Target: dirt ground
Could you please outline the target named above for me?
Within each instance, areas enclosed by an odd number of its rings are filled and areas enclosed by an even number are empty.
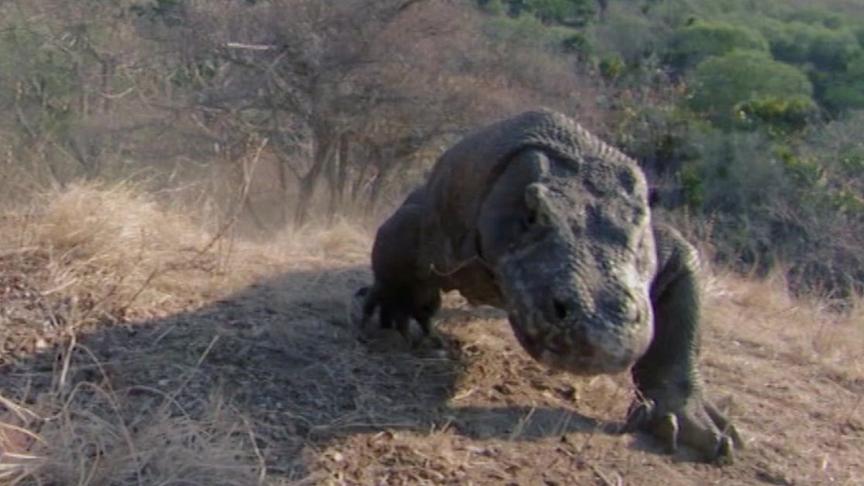
[[[349,325],[346,308],[351,292],[370,278],[364,256],[347,261],[284,262],[281,266],[268,265],[270,274],[232,293],[186,309],[153,310],[83,328],[72,339],[53,318],[67,302],[39,286],[39,258],[0,257],[0,295],[4,316],[0,362],[0,407],[6,463],[27,463],[28,473],[18,478],[21,484],[594,484],[603,485],[776,484],[864,484],[864,376],[861,372],[860,322],[850,331],[846,322],[807,322],[818,311],[779,297],[766,304],[766,286],[731,277],[707,278],[702,365],[708,396],[729,413],[748,442],[732,466],[718,467],[698,462],[688,449],[667,456],[649,435],[618,435],[633,392],[627,376],[574,377],[544,369],[521,350],[499,310],[467,307],[458,295],[448,295],[437,327],[445,342],[445,352],[407,349],[396,335],[361,335]]]

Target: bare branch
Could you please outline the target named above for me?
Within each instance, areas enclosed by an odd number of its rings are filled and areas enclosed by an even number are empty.
[[[226,48],[233,49],[238,49],[258,51],[271,51],[279,49],[280,47],[276,45],[268,44],[251,44],[235,42],[227,42],[225,45]]]

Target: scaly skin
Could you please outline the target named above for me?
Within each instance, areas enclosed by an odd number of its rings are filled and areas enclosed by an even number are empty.
[[[447,151],[438,161],[428,179],[379,230],[372,256],[375,285],[356,294],[364,303],[364,321],[380,306],[382,327],[394,319],[401,330],[411,316],[428,332],[428,320],[438,308],[438,291],[456,289],[472,302],[505,308],[516,337],[530,355],[546,365],[580,374],[610,373],[630,369],[641,399],[632,406],[627,430],[644,429],[664,440],[671,451],[681,442],[700,450],[709,461],[729,462],[740,440],[733,426],[702,396],[702,383],[697,369],[699,313],[696,252],[673,229],[651,223],[646,180],[636,163],[562,115],[546,111],[526,113],[478,130]]]
[[[640,396],[631,406],[626,430],[647,429],[665,442],[668,452],[676,451],[679,442],[689,445],[702,452],[706,459],[724,463],[732,462],[734,448],[743,448],[743,442],[735,427],[703,395],[703,383],[697,367],[700,341],[699,331],[700,305],[697,278],[699,264],[697,252],[678,232],[669,226],[654,224],[654,235],[658,257],[658,272],[651,286],[651,297],[655,315],[655,334],[649,349],[632,368],[631,372]]]
[[[378,308],[380,326],[386,329],[394,326],[410,343],[409,319],[413,318],[421,327],[425,335],[430,335],[430,319],[440,309],[441,301],[439,286],[432,282],[419,278],[410,270],[416,267],[420,245],[422,215],[424,210],[425,192],[422,187],[412,192],[406,199],[402,205],[378,230],[372,252],[372,266],[376,281],[372,286],[359,289],[354,295],[363,300],[360,319],[361,327],[365,327],[367,322]]]

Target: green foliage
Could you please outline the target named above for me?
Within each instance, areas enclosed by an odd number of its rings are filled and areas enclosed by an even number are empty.
[[[685,167],[678,173],[679,181],[684,197],[685,202],[689,208],[701,208],[705,202],[705,184],[697,169],[693,164]]]
[[[762,22],[762,29],[769,42],[771,51],[775,58],[781,61],[800,64],[805,63],[811,63],[819,69],[832,70],[843,69],[848,61],[861,47],[854,32],[849,29],[832,29],[819,25],[812,25],[797,21],[785,22],[771,19],[767,19]]]
[[[766,127],[772,134],[781,136],[803,131],[816,114],[817,107],[811,98],[799,96],[783,97],[770,96],[749,100],[740,104],[736,108],[742,128],[759,128]]]
[[[593,0],[522,0],[518,2],[510,2],[521,4],[522,11],[531,13],[546,23],[552,23],[576,27],[581,27],[586,25],[595,14],[593,4]]]
[[[830,204],[835,210],[845,215],[850,215],[856,218],[860,218],[864,213],[864,198],[857,192],[841,189],[830,194]],[[859,281],[858,285],[863,285]]]
[[[764,53],[753,51],[734,51],[723,56],[709,58],[697,66],[690,77],[690,89],[688,104],[692,109],[705,114],[713,121],[722,126],[729,127],[741,119],[742,114],[735,110],[744,104],[761,100],[789,100],[790,106],[802,106],[812,102],[813,87],[805,74],[792,66],[775,61]]]
[[[864,108],[864,52],[855,57],[847,66],[845,71],[835,76],[827,82],[822,94],[823,99],[828,108],[836,112]]]
[[[501,45],[514,44],[542,49],[562,51],[566,49],[565,41],[574,37],[574,30],[564,27],[550,27],[543,24],[538,18],[526,13],[516,17],[502,16],[494,16],[485,24],[487,36]]]
[[[651,19],[640,12],[610,7],[605,20],[602,24],[593,25],[587,31],[595,50],[609,54],[613,53],[618,55],[628,64],[637,64],[652,53],[657,51],[660,45],[664,42],[662,33],[656,24],[652,23]]]
[[[489,14],[494,15],[499,15],[503,14],[506,10],[503,0],[487,0],[485,1],[480,1],[479,4],[482,10]]]
[[[619,78],[624,73],[626,66],[623,60],[618,55],[610,55],[602,58],[599,63],[598,66],[601,76],[608,81],[613,81]]]
[[[772,143],[759,133],[728,133],[713,130],[699,133],[692,139],[699,155],[677,174],[688,205],[704,218],[710,217],[713,222],[712,234],[717,258],[728,264],[739,265],[751,271],[754,265],[763,270],[770,267],[772,259],[783,252],[779,242],[775,241],[776,222],[772,214],[775,204],[783,205],[791,201],[798,202],[796,186],[786,172],[782,163],[771,149]]]
[[[594,14],[589,0],[486,0],[477,2],[481,9],[495,18],[487,23],[487,34],[494,39],[505,42],[551,49],[568,54],[574,54],[585,60],[589,59],[593,53],[593,47],[587,36],[573,27],[583,27]]]
[[[562,44],[562,48],[565,52],[575,54],[579,56],[583,59],[588,59],[593,53],[594,49],[591,43],[585,35],[577,32],[563,39]]]
[[[626,152],[637,158],[649,172],[661,176],[672,175],[679,171],[688,163],[699,157],[699,152],[694,142],[704,134],[715,130],[712,126],[692,111],[672,103],[640,106],[626,107],[622,110],[624,113],[615,129],[614,138],[616,145],[622,146]]]
[[[860,46],[854,33],[848,30],[832,30],[821,28],[816,30],[810,40],[809,59],[816,67],[827,70],[842,70],[853,55],[860,50]]]
[[[571,27],[585,27],[595,15],[594,0],[478,0],[478,4],[482,10],[494,15],[506,14],[512,17],[527,15],[534,16],[545,24],[554,25],[561,25]]]
[[[664,54],[665,61],[679,70],[686,70],[696,65],[707,58],[725,54],[737,49],[745,50],[768,51],[768,43],[760,33],[748,28],[731,24],[726,22],[706,21],[697,21],[676,31],[671,38]]]
[[[189,151],[206,163],[208,147],[224,156],[248,129],[288,154],[310,135],[294,126],[314,108],[322,123],[363,125],[375,117],[389,118],[405,106],[427,106],[426,97],[437,105],[458,99],[444,116],[466,120],[539,102],[567,111],[584,109],[593,126],[611,127],[611,138],[661,182],[665,204],[686,206],[692,215],[717,223],[713,244],[731,261],[763,261],[775,252],[791,261],[806,260],[825,234],[839,234],[837,247],[854,247],[843,234],[864,234],[864,114],[854,112],[864,108],[864,19],[847,0],[823,0],[816,9],[799,0],[657,0],[609,1],[599,17],[596,0],[477,0],[483,31],[432,28],[420,47],[403,51],[433,56],[416,67],[410,88],[390,86],[404,78],[377,61],[391,51],[378,43],[381,17],[352,15],[351,6],[373,7],[377,2],[347,2],[337,15],[313,1],[291,3],[293,10],[270,19],[278,1],[240,0],[218,3],[183,0],[80,0],[68,9],[52,9],[57,0],[14,0],[0,3],[0,101],[3,150],[53,152],[42,160],[81,159],[81,165],[115,157],[101,155],[111,143],[135,155],[121,157],[132,162],[146,150],[125,148],[137,145],[159,145],[170,151],[161,123],[149,123],[168,107],[184,107],[191,117],[165,122],[171,126],[195,123],[176,134],[177,145],[206,147]],[[475,26],[475,17],[460,4],[432,11],[408,9],[399,15],[427,15],[431,26],[446,11],[453,25]],[[226,42],[281,42],[289,38],[285,52],[212,48]],[[367,56],[352,52],[350,36],[358,23],[367,22],[356,45],[373,42]],[[323,69],[324,86],[306,82],[309,71]],[[119,120],[145,128],[120,136]],[[384,38],[391,44],[405,34],[392,28]],[[841,259],[833,249],[818,256],[827,262]],[[354,118],[369,105],[380,111]],[[594,82],[571,76],[574,72],[595,77]],[[591,110],[603,102],[609,111]],[[358,144],[357,154],[373,150]],[[488,89],[489,99],[475,95]],[[864,250],[859,273],[864,277]]]
[[[790,183],[777,159],[770,151],[771,143],[760,133],[725,133],[714,130],[694,135],[693,142],[697,149],[697,158],[681,172],[691,181],[698,181],[702,203],[702,209],[708,213],[721,212],[753,218],[764,204],[787,191]]]
[[[864,23],[854,26],[851,30],[861,46],[864,47]]]
[[[831,29],[838,29],[845,25],[844,17],[839,13],[821,8],[808,7],[810,8],[796,9],[785,16],[785,20],[790,21],[797,21],[812,25],[819,25]]]
[[[825,172],[824,167],[814,160],[807,158],[798,156],[790,147],[781,145],[774,149],[774,156],[781,161],[785,172],[798,187],[806,190],[810,190],[824,185],[824,180]]]
[[[700,221],[711,220],[713,245],[720,260],[743,268],[767,270],[779,258],[790,266],[793,278],[800,289],[815,285],[841,292],[864,287],[864,252],[859,235],[864,234],[864,137],[859,136],[864,120],[864,94],[864,19],[849,1],[824,0],[817,8],[783,0],[645,0],[610,3],[603,20],[581,30],[587,40],[577,36],[569,45],[577,52],[590,51],[598,75],[606,80],[618,121],[612,134],[616,144],[635,157],[664,192],[663,207],[686,206]]]
[[[803,152],[810,158],[816,160],[829,171],[832,181],[832,185],[848,187],[853,186],[864,195],[864,137],[861,137],[861,127],[864,122],[864,111],[851,111],[813,132],[807,137]]]
[[[838,164],[845,176],[859,176],[864,174],[864,152],[861,148],[857,148],[846,153],[842,153],[838,158]]]

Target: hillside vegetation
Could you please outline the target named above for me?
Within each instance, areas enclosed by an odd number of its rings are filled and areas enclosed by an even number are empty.
[[[861,121],[864,55],[864,9],[851,2],[778,2],[669,0],[634,2],[549,1],[485,2],[486,10],[510,14],[508,22],[553,25],[561,37],[559,47],[580,59],[576,62],[602,81],[608,94],[606,134],[649,169],[658,188],[659,204],[698,227],[698,234],[714,243],[717,259],[737,267],[764,271],[785,262],[793,288],[829,291],[841,296],[860,288],[862,217],[861,169],[862,145],[854,134]]]
[[[658,205],[699,238],[711,242],[715,259],[742,270],[764,272],[783,264],[793,288],[849,296],[864,279],[862,178],[864,147],[856,134],[864,104],[864,11],[854,2],[647,0],[490,0],[446,2],[435,0],[349,0],[326,6],[313,0],[122,0],[110,1],[9,0],[0,4],[0,151],[4,160],[0,195],[6,203],[24,200],[35,190],[79,180],[138,180],[196,208],[207,207],[213,214],[233,211],[235,188],[248,185],[241,228],[264,235],[312,218],[369,217],[376,221],[417,181],[442,150],[470,128],[529,107],[545,105],[573,115],[639,160],[655,184]]]
[[[0,0],[0,484],[573,484],[858,484],[864,474],[864,326],[864,139],[857,134],[864,120],[864,8],[855,0],[425,0]],[[368,340],[347,324],[347,298],[370,279],[369,254],[374,229],[449,145],[478,125],[540,105],[567,113],[638,160],[650,178],[655,215],[679,226],[706,256],[702,288],[706,303],[702,363],[709,393],[742,429],[748,445],[730,468],[699,464],[686,449],[668,457],[647,435],[617,435],[633,392],[627,376],[581,379],[551,372],[530,360],[513,338],[503,315],[488,308],[471,309],[456,295],[447,295],[439,323],[447,353],[408,352],[400,340]]]

